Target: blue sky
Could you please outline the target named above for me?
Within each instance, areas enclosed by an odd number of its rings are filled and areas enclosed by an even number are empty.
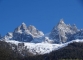
[[[68,23],[72,24],[76,24],[76,25],[79,29],[82,28],[83,28],[83,0],[0,0],[0,32],[3,36],[4,35],[8,32],[13,32],[13,30],[23,22],[25,22],[27,26],[32,25],[33,25],[38,29],[44,32],[45,33],[47,33],[51,31],[54,26],[58,23],[61,18],[63,18],[65,22],[65,23],[70,24]]]

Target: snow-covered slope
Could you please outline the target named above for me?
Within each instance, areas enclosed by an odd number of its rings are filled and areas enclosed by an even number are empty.
[[[76,39],[78,40],[73,40],[69,42],[61,44],[56,44],[44,43],[32,43],[24,42],[24,46],[25,47],[27,47],[27,50],[32,53],[35,54],[43,54],[52,52],[53,50],[57,50],[66,46],[71,43],[76,42],[83,42],[83,38],[82,40]],[[14,44],[18,46],[19,43],[23,43],[23,42],[20,42],[12,40],[6,40],[6,42]]]

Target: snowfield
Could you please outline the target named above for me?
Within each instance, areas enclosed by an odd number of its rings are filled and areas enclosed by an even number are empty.
[[[36,54],[42,54],[49,53],[54,50],[57,50],[66,46],[71,43],[76,42],[83,42],[83,38],[82,40],[76,39],[78,40],[73,40],[69,42],[61,44],[56,44],[44,43],[34,43],[22,42],[17,41],[13,40],[6,40],[7,43],[11,43],[17,45],[19,44],[17,43],[24,43],[24,46],[27,46],[27,48],[31,53]]]

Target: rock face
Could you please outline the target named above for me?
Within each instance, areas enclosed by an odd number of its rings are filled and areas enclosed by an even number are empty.
[[[44,36],[44,33],[41,31],[40,31],[33,26],[31,24],[29,27],[28,25],[28,30],[34,38],[38,38]]]
[[[40,43],[44,42],[45,43],[65,43],[72,40],[79,39],[83,39],[83,30],[81,30],[77,29],[76,25],[74,24],[75,25],[65,24],[63,19],[61,19],[57,25],[53,27],[52,31],[46,35],[47,34],[43,35],[45,34],[41,31],[40,31],[37,29],[32,25],[31,25],[27,27],[25,23],[23,23],[19,26],[12,32],[11,33],[7,33],[2,39],[7,40],[14,40],[24,42]]]
[[[70,36],[69,40],[74,40],[79,39],[83,39],[83,29],[80,30],[71,36]]]
[[[77,27],[74,25],[70,26],[72,25],[68,25],[64,23],[63,19],[61,19],[59,23],[58,22],[57,26],[54,27],[51,32],[49,36],[50,36],[50,39],[54,40],[55,43],[63,43],[67,42],[69,37],[74,34],[78,31]]]
[[[42,32],[38,30],[33,26],[31,25],[27,27],[25,23],[22,23],[21,25],[14,30],[15,31],[11,33],[7,33],[4,38],[4,39],[9,40],[13,40],[25,42],[29,42],[33,40],[34,38],[38,38],[43,36],[44,35],[43,32]]]

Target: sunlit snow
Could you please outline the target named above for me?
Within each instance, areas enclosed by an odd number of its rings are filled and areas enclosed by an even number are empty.
[[[36,53],[41,54],[50,53],[51,51],[60,49],[61,48],[66,46],[71,43],[76,42],[83,42],[83,38],[82,40],[76,39],[78,40],[73,40],[69,42],[61,44],[56,44],[44,43],[31,43],[25,42],[24,41],[24,46],[27,46],[27,50],[28,48],[30,52],[34,54],[38,54]],[[18,43],[23,43],[23,42],[19,42],[14,40],[6,40],[6,42],[8,42],[9,44],[9,42],[13,44],[18,45]]]

